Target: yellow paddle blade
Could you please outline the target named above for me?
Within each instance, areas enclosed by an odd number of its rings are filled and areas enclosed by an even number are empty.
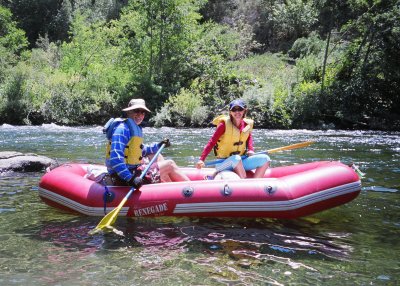
[[[268,150],[267,149],[267,153],[273,153],[285,150],[297,149],[298,148],[306,147],[316,142],[312,141],[304,141],[306,142],[302,142],[291,145],[286,146],[272,149]]]
[[[135,190],[135,189],[136,188],[132,187],[116,208],[106,215],[105,216],[96,227],[96,228],[89,232],[89,234],[94,234],[106,228],[109,230],[111,229],[115,232],[113,227],[111,225],[116,221],[118,214],[126,202]],[[164,142],[159,148],[158,150],[149,163],[143,171],[139,178],[142,179],[155,161],[166,145]]]
[[[96,227],[96,228],[90,231],[89,234],[92,235],[99,232],[104,230],[105,229],[112,229],[112,227],[111,225],[116,221],[118,214],[127,200],[126,196],[115,209],[114,209],[106,215],[104,217]]]

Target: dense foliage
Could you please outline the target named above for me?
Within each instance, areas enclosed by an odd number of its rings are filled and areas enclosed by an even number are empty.
[[[276,128],[349,128],[400,130],[399,98],[400,78],[400,2],[396,0],[295,0],[291,1],[273,0],[152,0],[55,0],[0,0],[0,123],[25,124],[57,123],[71,125],[102,124],[111,116],[118,116],[131,97],[143,97],[154,112],[149,124],[187,127],[207,126],[215,115],[225,111],[230,100],[240,97],[247,101],[251,109],[249,115],[254,118],[257,127]]]

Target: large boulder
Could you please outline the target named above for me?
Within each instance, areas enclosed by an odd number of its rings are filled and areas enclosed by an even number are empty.
[[[52,168],[56,166],[57,162],[54,160],[44,156],[38,155],[31,153],[23,153],[11,151],[4,151],[0,153],[0,173],[7,172],[35,172],[44,170],[48,167]]]

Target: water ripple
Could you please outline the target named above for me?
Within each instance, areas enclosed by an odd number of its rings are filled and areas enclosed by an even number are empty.
[[[362,190],[365,191],[382,192],[395,193],[399,191],[398,189],[382,187],[380,186],[369,186],[367,187],[363,187]]]

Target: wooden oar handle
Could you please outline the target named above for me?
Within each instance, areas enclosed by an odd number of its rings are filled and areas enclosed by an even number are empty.
[[[295,149],[299,148],[306,147],[314,143],[314,141],[304,141],[306,142],[302,142],[286,146],[272,149],[265,151],[258,152],[253,155],[260,154],[264,154],[275,153],[281,151]],[[218,159],[213,161],[207,162],[206,161],[205,166],[211,166],[215,165],[224,161],[226,159]],[[243,159],[247,157],[247,155],[243,155],[242,158]]]
[[[304,142],[298,143],[291,145],[286,146],[272,149],[268,150],[267,149],[267,153],[273,153],[285,150],[297,149],[298,148],[306,147],[314,143],[314,141],[306,141]]]

